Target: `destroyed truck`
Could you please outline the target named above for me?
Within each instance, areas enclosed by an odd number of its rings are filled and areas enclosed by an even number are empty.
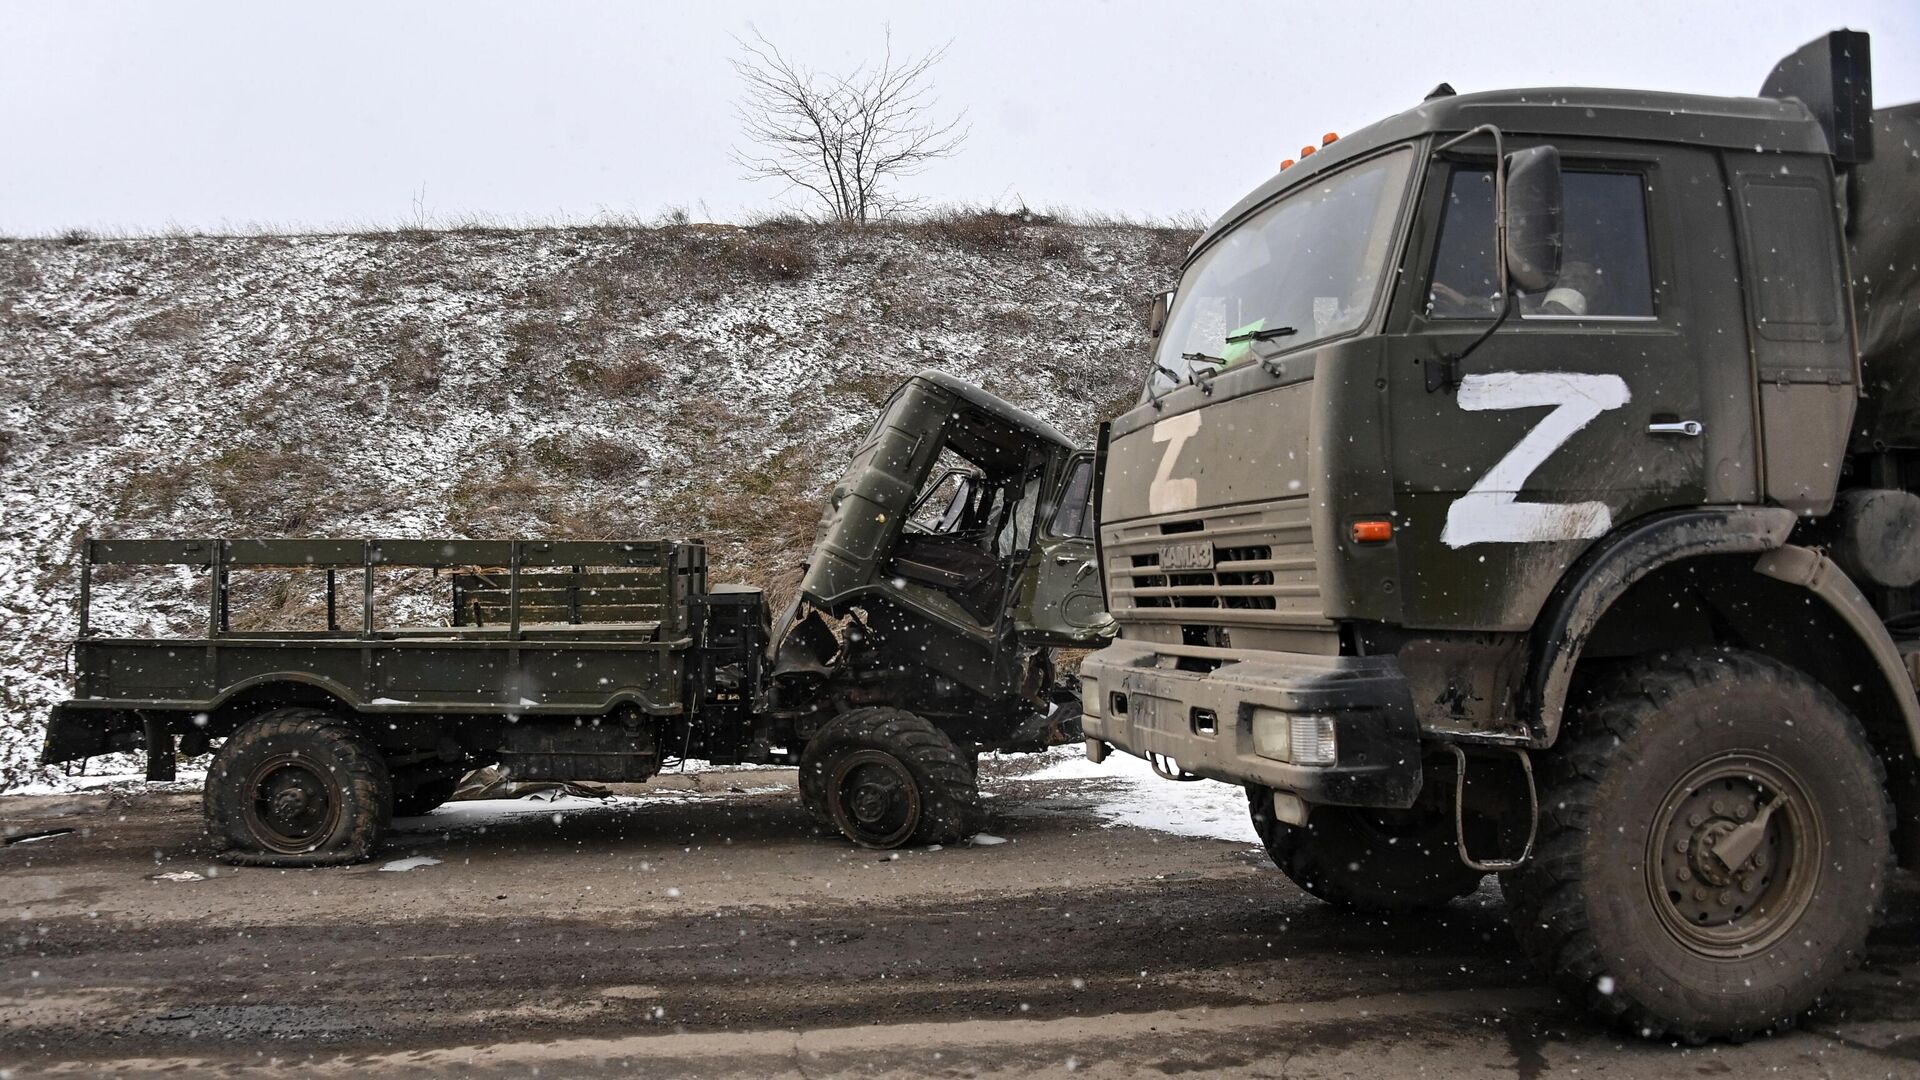
[[[1796,1019],[1861,953],[1898,863],[1920,859],[1920,106],[1873,111],[1867,34],[1836,31],[1787,58],[1751,99],[1575,88],[1456,93],[1444,84],[1413,109],[1308,148],[1203,235],[1155,312],[1156,359],[1139,403],[1103,433],[1098,537],[1116,640],[1081,665],[1090,756],[1116,749],[1148,758],[1164,776],[1245,784],[1254,825],[1277,866],[1312,895],[1355,909],[1442,905],[1498,871],[1523,948],[1574,998],[1648,1036],[1737,1038]]]
[[[1093,457],[1049,425],[970,384],[927,370],[897,389],[831,490],[795,601],[775,622],[758,587],[707,584],[706,547],[698,540],[614,541],[438,540],[84,539],[73,697],[52,710],[41,760],[50,765],[121,751],[144,751],[149,778],[171,778],[177,755],[214,751],[204,791],[209,827],[237,861],[280,866],[330,865],[366,858],[393,816],[424,813],[448,797],[463,772],[497,762],[516,780],[646,781],[670,762],[799,764],[801,797],[814,816],[859,844],[877,848],[949,842],[973,829],[979,813],[975,768],[980,751],[1034,751],[1080,738],[1076,693],[1054,670],[1053,649],[1096,642],[1107,625],[1090,538]],[[111,637],[94,632],[91,592],[153,567],[196,573],[206,592],[204,630],[187,637]],[[235,576],[262,572],[318,574],[325,580],[325,625],[301,629],[234,629]],[[384,622],[376,602],[384,576],[427,573],[445,592],[443,614],[414,625]]]

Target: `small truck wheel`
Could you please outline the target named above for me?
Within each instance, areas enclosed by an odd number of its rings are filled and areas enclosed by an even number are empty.
[[[807,745],[800,762],[802,798],[811,811],[817,804],[844,836],[862,846],[885,849],[911,844],[951,844],[970,831],[978,817],[978,796],[973,774],[950,739],[927,721],[907,711],[891,708],[867,708],[849,711],[823,727]]]
[[[290,708],[270,711],[243,726],[226,741],[209,769],[203,802],[210,830],[231,846],[225,857],[241,864],[272,866],[320,866],[353,863],[370,857],[387,825],[392,809],[392,787],[385,761],[371,742],[348,722],[316,709]]]
[[[1761,656],[1733,650],[1696,650],[1653,657],[1625,666],[1581,695],[1547,764],[1538,849],[1507,891],[1522,946],[1568,996],[1646,1037],[1739,1039],[1793,1023],[1841,973],[1857,962],[1884,898],[1890,869],[1892,816],[1881,763],[1858,723],[1831,693],[1806,675]]]
[[[1446,815],[1425,810],[1378,811],[1336,806],[1315,806],[1304,828],[1281,821],[1273,814],[1271,789],[1251,784],[1248,789],[1252,822],[1272,860],[1296,884],[1311,895],[1340,907],[1369,912],[1399,912],[1431,909],[1473,892],[1484,875],[1461,864],[1451,821]]]

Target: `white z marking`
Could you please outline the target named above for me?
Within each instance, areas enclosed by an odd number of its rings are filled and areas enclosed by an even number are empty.
[[[1184,443],[1200,430],[1201,414],[1196,411],[1156,422],[1151,437],[1153,442],[1169,443],[1149,487],[1149,514],[1170,513],[1193,509],[1198,505],[1198,486],[1196,478],[1172,478],[1171,474]]]
[[[1449,509],[1440,540],[1450,547],[1459,548],[1478,543],[1528,543],[1599,537],[1610,529],[1611,517],[1607,504],[1597,501],[1564,504],[1515,502],[1517,494],[1544,460],[1603,412],[1623,406],[1631,399],[1627,385],[1618,375],[1501,372],[1466,376],[1457,393],[1461,408],[1471,411],[1504,410],[1557,405]]]

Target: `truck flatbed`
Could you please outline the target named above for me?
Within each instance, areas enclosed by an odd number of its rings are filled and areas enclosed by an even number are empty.
[[[147,745],[146,725],[168,713],[210,714],[245,705],[253,688],[307,685],[364,713],[494,717],[605,715],[626,707],[652,717],[685,714],[684,654],[693,643],[691,606],[705,591],[705,547],[689,541],[243,540],[94,540],[83,544],[80,635],[75,644],[76,693],[55,715],[90,721],[54,724],[50,752],[101,752]],[[106,637],[93,632],[91,610],[96,569],[100,567],[200,567],[211,580],[206,633],[180,637]],[[327,626],[316,630],[230,628],[231,574],[259,570],[317,572],[327,577]],[[452,602],[446,625],[378,626],[375,583],[381,569],[451,570]],[[343,570],[360,574],[359,619],[341,626],[338,575]]]

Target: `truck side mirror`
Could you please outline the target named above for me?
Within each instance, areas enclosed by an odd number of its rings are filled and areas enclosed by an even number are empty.
[[[1167,323],[1174,294],[1174,290],[1167,290],[1155,295],[1148,317],[1147,326],[1151,337],[1158,338]]]
[[[1505,156],[1506,221],[1505,252],[1509,286],[1524,293],[1536,293],[1551,288],[1557,280],[1561,265],[1563,241],[1562,217],[1563,197],[1559,152],[1553,146],[1539,146],[1516,151]]]

